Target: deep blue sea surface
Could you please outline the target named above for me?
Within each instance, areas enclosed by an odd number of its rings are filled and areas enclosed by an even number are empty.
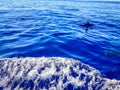
[[[101,72],[104,76],[110,79],[115,79],[120,80],[120,24],[120,2],[95,2],[67,1],[35,0],[0,0],[0,58],[27,57],[39,57],[43,56],[48,57],[63,57],[76,59],[95,68]],[[85,23],[89,21],[93,26],[87,27],[83,25]]]

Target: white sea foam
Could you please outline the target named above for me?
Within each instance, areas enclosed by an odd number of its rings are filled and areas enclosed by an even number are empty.
[[[0,59],[0,90],[41,90],[45,89],[43,90],[120,90],[120,81],[116,80],[112,80],[102,77],[102,76],[99,71],[98,71],[90,66],[80,62],[80,61],[75,60],[66,58],[55,57],[49,58],[42,57],[40,58],[12,58]]]

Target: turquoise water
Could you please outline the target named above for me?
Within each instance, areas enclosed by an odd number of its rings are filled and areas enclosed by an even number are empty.
[[[20,1],[14,0],[0,0],[0,58],[10,58],[17,57],[17,58],[21,57],[25,58],[26,57],[42,57],[40,56],[49,57],[56,57],[71,58],[76,59],[95,68],[100,71],[102,75],[110,79],[115,79],[120,80],[120,75],[119,77],[120,71],[119,69],[120,65],[120,9],[120,2],[97,2],[69,1],[50,1],[46,0],[42,1],[38,0],[18,0]],[[89,21],[93,26],[88,27],[83,25]]]

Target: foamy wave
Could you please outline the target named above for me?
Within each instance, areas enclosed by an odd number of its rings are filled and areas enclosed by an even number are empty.
[[[90,66],[80,62],[80,61],[75,60],[66,58],[48,58],[42,57],[40,58],[14,58],[0,59],[0,90],[4,89],[7,90],[49,90],[107,90],[120,90],[120,81],[107,79],[108,78],[103,78],[99,71],[91,67]]]

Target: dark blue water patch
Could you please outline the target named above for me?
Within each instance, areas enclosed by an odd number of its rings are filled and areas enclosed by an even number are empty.
[[[74,88],[75,87],[71,84],[69,84],[63,89],[66,90],[71,90],[69,89],[73,90]]]
[[[0,90],[3,90],[3,87],[0,87]]]
[[[24,88],[22,89],[25,90],[29,88],[29,90],[33,90],[34,86],[34,82],[31,80],[25,80],[20,84],[20,88]],[[15,84],[14,83],[14,85],[15,85]]]
[[[9,13],[9,10],[0,10],[0,14],[5,14]]]
[[[11,89],[15,89],[17,86],[18,85],[20,84],[21,80],[16,80],[13,84],[11,88]]]
[[[71,75],[76,78],[77,76],[78,78],[78,73],[77,73],[72,69],[74,68],[70,68],[70,75]]]

